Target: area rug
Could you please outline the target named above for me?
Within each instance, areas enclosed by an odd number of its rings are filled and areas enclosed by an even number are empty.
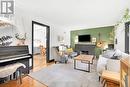
[[[69,63],[65,64],[54,64],[40,70],[35,72],[33,72],[30,74],[29,75],[33,78],[44,84],[45,84],[49,87],[101,87],[98,85],[100,85],[98,80],[98,76],[96,72],[96,64],[93,64],[91,67],[91,71],[90,73],[82,71],[76,70],[73,68],[73,61],[71,60],[69,60]]]

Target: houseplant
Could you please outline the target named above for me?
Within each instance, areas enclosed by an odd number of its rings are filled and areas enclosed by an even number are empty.
[[[130,21],[130,11],[128,7],[125,11],[125,12],[121,20],[118,22],[117,23],[115,26],[115,27],[122,23],[124,23]]]
[[[16,32],[15,37],[18,41],[18,44],[16,45],[24,45],[25,43],[26,37],[26,33],[23,34],[25,35],[17,33]]]

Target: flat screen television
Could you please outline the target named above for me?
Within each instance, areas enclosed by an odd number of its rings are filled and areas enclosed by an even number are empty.
[[[91,42],[91,35],[79,35],[78,38],[78,42]]]

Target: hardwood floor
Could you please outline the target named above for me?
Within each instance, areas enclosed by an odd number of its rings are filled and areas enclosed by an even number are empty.
[[[33,56],[34,60],[34,64],[33,71],[35,71],[47,66],[46,60],[46,56],[43,56],[39,54],[40,55],[35,55]]]
[[[22,78],[22,83],[21,85],[17,79],[17,81],[15,80],[9,81],[8,83],[0,84],[0,87],[47,87],[47,86],[37,81],[29,76],[26,76]]]
[[[20,85],[18,81],[19,80],[16,80],[10,81],[6,83],[0,84],[0,87],[48,87],[44,84],[43,84],[36,80],[27,75],[28,76],[24,76],[22,79],[22,84]],[[30,71],[33,72],[34,72],[46,67],[50,65],[54,64],[54,62],[50,63],[46,63],[45,57],[43,57],[40,55],[35,55],[34,58],[34,66],[33,70]]]
[[[44,68],[52,64],[54,64],[54,62],[48,63],[46,63],[46,56],[38,55],[34,55],[34,66],[32,71],[34,72],[40,70],[42,68]]]
[[[47,64],[46,63],[46,56],[45,56],[38,54],[37,55],[33,55],[34,61],[34,67],[38,67],[39,66]]]

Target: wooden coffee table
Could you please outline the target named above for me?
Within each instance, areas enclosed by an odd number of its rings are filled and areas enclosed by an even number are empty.
[[[89,55],[81,54],[80,55],[74,58],[74,69],[75,69],[83,71],[90,72],[90,64],[94,64],[93,63],[94,56],[93,55]],[[81,61],[81,63],[85,63],[88,64],[88,69],[86,70],[76,68],[76,61]]]

